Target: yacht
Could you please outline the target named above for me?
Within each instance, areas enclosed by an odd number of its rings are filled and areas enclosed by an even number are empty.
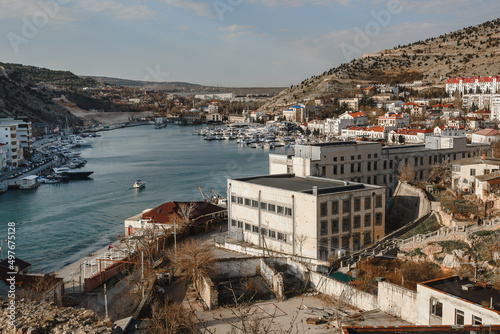
[[[145,188],[146,184],[145,181],[140,180],[136,180],[134,184],[133,183],[133,188],[137,189],[140,188]]]
[[[89,177],[93,172],[94,171],[77,171],[73,170],[68,167],[56,167],[58,168],[53,168],[54,172],[58,175],[65,176],[69,178],[70,180],[73,179],[85,179]]]

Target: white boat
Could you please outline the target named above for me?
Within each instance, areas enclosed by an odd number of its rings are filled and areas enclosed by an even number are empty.
[[[136,180],[134,184],[133,183],[133,188],[137,188],[135,189],[141,188],[145,188],[146,184],[145,181],[140,180]]]
[[[8,188],[8,184],[5,182],[0,182],[0,193],[6,192]]]

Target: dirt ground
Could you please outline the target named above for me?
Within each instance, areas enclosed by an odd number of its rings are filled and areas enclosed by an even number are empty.
[[[85,121],[85,124],[97,124],[99,123],[104,126],[107,125],[114,125],[128,122],[133,119],[145,117],[153,115],[149,112],[102,112],[85,110],[78,107],[73,103],[59,99],[59,100],[56,99],[57,102],[66,108],[74,115]]]

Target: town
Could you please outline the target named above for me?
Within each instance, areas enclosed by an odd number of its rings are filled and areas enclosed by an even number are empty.
[[[23,282],[18,288],[27,299],[51,301],[56,304],[85,306],[115,323],[114,328],[149,328],[149,332],[227,331],[249,327],[324,333],[337,329],[346,333],[369,332],[417,332],[424,326],[443,333],[461,326],[465,331],[500,331],[500,245],[498,191],[500,172],[498,119],[500,115],[499,76],[445,79],[430,95],[427,83],[420,81],[392,86],[383,84],[361,85],[331,97],[319,96],[311,101],[296,101],[280,110],[230,108],[245,101],[264,105],[251,95],[241,99],[232,93],[195,95],[190,97],[167,96],[169,111],[155,110],[124,125],[157,124],[194,125],[208,123],[214,127],[205,134],[227,128],[243,146],[255,143],[288,144],[295,153],[285,155],[269,152],[269,174],[227,180],[226,194],[208,194],[201,189],[204,201],[184,202],[171,201],[124,219],[124,236],[115,243],[49,276],[29,272],[30,264],[16,258],[16,269]],[[26,117],[0,118],[0,178],[3,190],[20,185],[27,176],[45,165],[53,167],[54,154],[37,152],[35,139],[112,130],[92,123],[54,131],[48,124],[33,123]],[[141,98],[128,98],[130,105],[140,106],[150,99],[146,90]],[[10,272],[7,259],[0,263],[3,279]],[[66,324],[68,332],[79,328],[77,322]],[[121,291],[125,283],[133,293],[126,296]],[[252,129],[262,129],[263,136],[250,135]],[[83,313],[71,315],[78,319],[90,316]],[[33,323],[36,312],[24,317]],[[105,321],[98,328],[110,328]],[[162,324],[162,315],[170,319]]]

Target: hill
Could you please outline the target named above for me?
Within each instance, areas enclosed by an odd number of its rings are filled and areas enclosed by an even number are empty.
[[[283,91],[277,96],[269,100],[263,108],[269,110],[274,108],[287,106],[300,101],[333,94],[338,91],[352,88],[355,84],[372,83],[394,84],[412,82],[416,80],[424,80],[434,85],[443,85],[446,78],[457,76],[480,76],[496,75],[500,73],[500,18],[478,25],[469,27],[444,35],[417,42],[404,46],[398,46],[390,50],[383,50],[375,54],[367,55],[326,71],[322,74],[307,79]]]

